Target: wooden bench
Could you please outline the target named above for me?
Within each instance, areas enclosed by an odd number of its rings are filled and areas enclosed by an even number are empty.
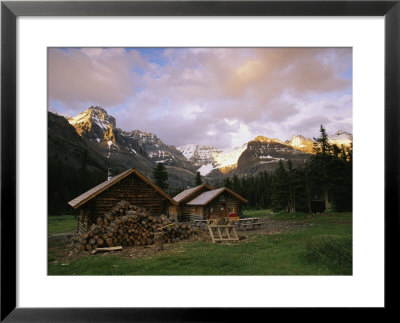
[[[260,220],[257,218],[246,218],[244,219],[240,219],[238,222],[238,227],[239,229],[243,228],[245,230],[249,229],[253,229],[260,228],[262,224],[263,223],[258,221]]]

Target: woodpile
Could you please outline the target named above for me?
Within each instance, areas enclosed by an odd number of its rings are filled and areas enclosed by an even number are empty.
[[[133,205],[124,200],[119,202],[108,212],[96,218],[96,223],[90,226],[89,230],[80,236],[81,245],[80,250],[90,251],[99,248],[106,248],[118,246],[143,246],[155,243],[155,235],[158,237],[157,233],[162,233],[162,243],[170,243],[186,239],[197,233],[188,223],[176,223],[172,222],[164,215],[155,216],[147,213],[144,208]]]

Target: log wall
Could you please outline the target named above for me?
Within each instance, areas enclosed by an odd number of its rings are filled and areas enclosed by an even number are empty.
[[[211,215],[214,217],[220,216],[220,207],[221,203],[226,203],[226,213],[228,216],[230,212],[236,212],[238,216],[239,215],[241,211],[241,201],[237,199],[233,196],[229,194],[225,193],[223,193],[216,198],[207,205],[206,210],[206,218],[208,219]]]
[[[196,217],[201,217],[204,219],[209,219],[211,215],[214,217],[220,216],[220,209],[221,203],[226,203],[226,213],[227,217],[231,212],[236,212],[239,217],[241,210],[241,201],[237,199],[233,196],[228,193],[223,193],[217,197],[206,206],[189,206],[185,205],[181,206],[183,221],[191,221]]]
[[[194,199],[194,198],[207,191],[209,191],[209,189],[205,187],[204,187],[199,190],[199,191],[187,198],[181,201],[178,207],[177,211],[178,215],[178,219],[181,221],[190,221],[194,214],[195,215],[200,215],[204,216],[203,210],[196,210],[194,207],[190,206],[186,206],[185,203],[186,203]],[[201,209],[203,208],[199,207],[197,207]]]
[[[168,214],[170,202],[152,187],[143,181],[133,173],[112,186],[100,194],[84,205],[82,207],[86,216],[93,220],[98,216],[102,216],[119,202],[125,200],[132,204],[145,208],[148,213],[152,215]]]

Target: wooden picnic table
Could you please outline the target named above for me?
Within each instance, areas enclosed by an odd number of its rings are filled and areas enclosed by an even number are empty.
[[[238,224],[239,225],[239,229],[242,229],[247,230],[247,228],[252,229],[258,228],[260,227],[262,223],[260,221],[259,223],[259,218],[241,218],[243,219],[239,219]]]

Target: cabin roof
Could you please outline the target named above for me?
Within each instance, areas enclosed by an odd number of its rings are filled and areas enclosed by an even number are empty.
[[[206,187],[209,189],[212,189],[206,184],[201,184],[201,185],[191,188],[185,190],[180,193],[173,198],[178,204],[182,201],[189,197],[201,189],[201,188]]]
[[[206,205],[213,200],[218,196],[224,192],[228,192],[229,193],[240,200],[245,203],[248,201],[236,193],[225,187],[222,188],[216,189],[209,191],[203,193],[187,203],[187,205],[195,205],[202,206]]]
[[[174,205],[178,204],[167,194],[160,188],[152,182],[152,181],[135,169],[132,168],[121,173],[115,176],[110,179],[103,182],[84,193],[79,196],[68,202],[69,205],[75,209],[79,208],[81,206],[89,201],[93,198],[114,185],[123,179],[134,173],[136,175],[143,181],[149,185],[157,191],[160,195],[164,197]]]

